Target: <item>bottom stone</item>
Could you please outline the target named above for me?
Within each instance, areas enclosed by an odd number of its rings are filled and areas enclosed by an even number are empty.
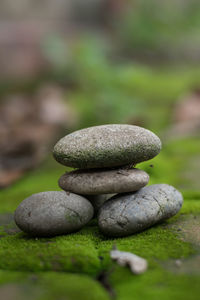
[[[92,205],[94,209],[94,217],[97,216],[98,212],[104,203],[109,200],[109,199],[115,195],[116,194],[102,194],[98,195],[84,195],[84,197],[88,199]]]
[[[127,236],[141,231],[159,222],[174,216],[181,208],[183,201],[181,193],[172,186],[165,184],[157,184],[145,187],[135,193],[119,194],[113,197],[104,204],[100,209],[98,217],[98,224],[100,229],[105,235],[112,236]]]
[[[23,231],[31,235],[36,236],[53,236],[63,234],[67,234],[76,231],[80,229],[86,224],[90,221],[93,216],[93,208],[90,202],[82,196],[71,193],[67,193],[63,191],[50,191],[34,194],[23,201],[21,203],[17,208],[14,215],[15,221],[19,228]]]

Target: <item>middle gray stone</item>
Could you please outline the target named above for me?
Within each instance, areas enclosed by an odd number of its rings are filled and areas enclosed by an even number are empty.
[[[112,193],[119,193],[136,191],[143,187],[148,183],[149,179],[149,175],[145,171],[134,168],[132,169],[118,169],[110,170],[106,169],[78,170],[66,173],[60,177],[59,182],[59,186],[64,190],[75,193],[85,195],[109,194]]]

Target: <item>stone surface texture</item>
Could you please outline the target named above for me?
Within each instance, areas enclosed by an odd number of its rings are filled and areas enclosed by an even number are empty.
[[[60,163],[67,166],[81,169],[114,167],[132,164],[134,164],[151,159],[159,153],[161,149],[161,141],[155,134],[148,130],[138,126],[122,124],[110,124],[108,125],[104,125],[91,127],[80,130],[67,135],[57,142],[54,148],[53,153],[56,160]]]
[[[84,197],[85,197],[89,200],[92,205],[94,209],[94,216],[97,216],[99,210],[104,203],[109,199],[115,195],[116,194],[102,194],[98,195],[84,195]]]
[[[143,187],[148,183],[149,179],[149,175],[145,171],[133,168],[135,169],[122,169],[108,170],[102,169],[78,170],[66,173],[60,177],[59,181],[59,185],[62,189],[79,194],[88,195],[106,194],[111,193],[116,193],[129,192],[136,191]]]
[[[48,191],[50,192],[45,192],[34,194],[24,200],[17,208],[14,215],[15,221],[19,228],[23,231],[31,235],[36,236],[53,236],[61,234],[67,234],[78,230],[88,223],[93,216],[93,208],[88,200],[81,196],[70,193],[67,193],[63,191]]]
[[[98,224],[101,230],[105,235],[112,236],[125,236],[139,232],[159,222],[174,216],[181,208],[183,201],[181,193],[172,186],[165,184],[155,184],[143,188],[137,192],[117,195],[108,200],[100,209],[98,217]]]

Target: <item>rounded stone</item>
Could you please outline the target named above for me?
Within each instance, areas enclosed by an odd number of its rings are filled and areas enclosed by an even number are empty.
[[[54,236],[62,234],[67,234],[76,231],[80,229],[93,218],[93,208],[90,202],[82,196],[64,192],[65,191],[48,191],[34,194],[22,201],[20,205],[16,209],[14,217],[17,225],[21,230],[31,235],[36,236]]]
[[[112,236],[127,236],[141,231],[157,223],[174,216],[181,208],[183,201],[181,193],[172,186],[165,184],[157,184],[145,187],[134,193],[116,195],[106,202],[100,209],[98,217],[98,224],[100,229],[105,235]]]
[[[64,190],[79,194],[86,195],[108,194],[113,193],[129,192],[138,190],[143,187],[148,183],[149,179],[149,175],[145,171],[134,168],[132,169],[113,169],[115,170],[101,169],[78,170],[66,173],[60,177],[59,182],[59,186]]]
[[[161,149],[161,141],[155,134],[148,130],[138,126],[122,124],[110,124],[108,125],[104,125],[92,127],[73,132],[59,140],[55,146],[53,152],[55,159],[60,163],[67,166],[83,169],[114,167],[132,164],[134,165],[137,163],[151,159],[159,153]]]
[[[99,195],[84,195],[90,202],[92,205],[94,209],[94,217],[96,217],[99,211],[99,210],[104,203],[109,199],[115,195],[116,194],[101,194]]]

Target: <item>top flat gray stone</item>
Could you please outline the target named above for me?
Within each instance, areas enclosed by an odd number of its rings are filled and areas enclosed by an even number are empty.
[[[60,163],[67,166],[81,169],[114,167],[132,164],[134,164],[151,159],[159,153],[161,149],[161,141],[155,134],[148,130],[138,126],[121,124],[111,124],[107,125],[104,125],[86,128],[67,135],[58,141],[54,148],[53,153],[56,160]]]

